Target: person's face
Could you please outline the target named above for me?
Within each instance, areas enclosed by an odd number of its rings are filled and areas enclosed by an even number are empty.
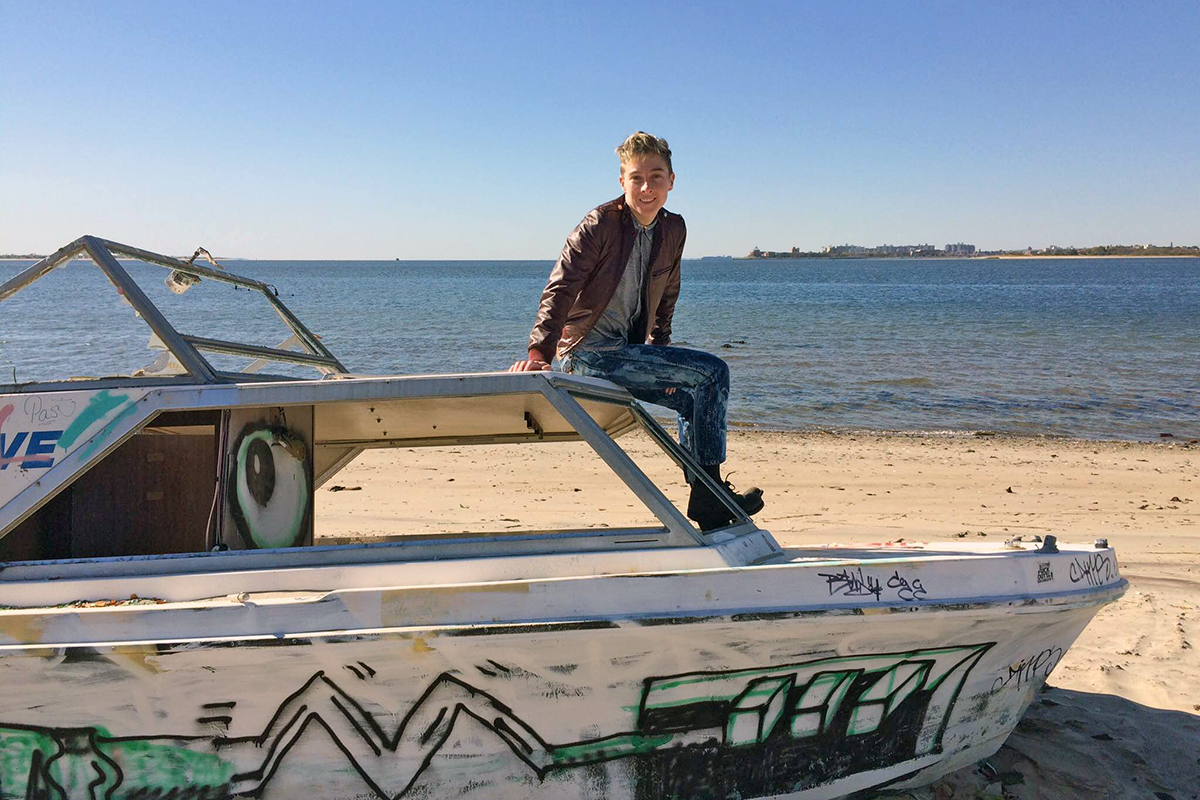
[[[674,175],[669,170],[664,158],[656,154],[649,154],[635,157],[622,163],[621,168],[620,183],[624,191],[626,201],[641,225],[649,225],[664,205],[669,191],[673,188]]]

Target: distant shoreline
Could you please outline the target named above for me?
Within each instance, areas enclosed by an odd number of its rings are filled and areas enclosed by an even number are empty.
[[[817,260],[822,261],[862,261],[866,260],[883,261],[951,261],[1020,260],[1135,259],[1198,259],[1200,255],[1175,254],[1169,255],[1139,255],[1125,254],[1103,255],[1033,255],[1013,254],[1007,255],[968,256],[961,257],[945,256],[926,257],[914,256],[810,256],[794,258],[703,257],[685,257],[684,261],[704,261],[711,262],[724,261],[777,262]],[[552,259],[400,259],[400,264],[409,261],[478,261],[482,263],[494,261],[552,261]],[[337,259],[317,259],[318,261],[341,262],[393,262],[397,259],[369,259],[341,258]],[[41,258],[0,258],[0,263],[35,262]],[[235,259],[225,258],[224,261],[305,261],[305,259]],[[137,261],[138,259],[119,257],[118,261]]]
[[[1033,259],[1052,260],[1083,259],[1193,259],[1200,258],[1200,254],[1143,255],[1125,254],[1098,255],[1044,254],[1005,254],[1007,255],[965,256],[958,257],[941,255],[937,256],[816,256],[770,258],[766,257],[734,257],[738,261],[769,261],[774,262],[816,260],[827,261],[850,260],[868,260],[889,261],[893,260],[916,261],[942,261],[1023,260]]]
[[[1200,258],[1200,254],[1135,255],[1131,254],[1093,255],[1071,255],[1067,254],[1061,255],[1026,255],[1011,255],[977,256],[972,258],[983,260],[1018,259],[1146,259],[1150,258],[1159,259],[1179,259]]]
[[[38,262],[45,258],[45,255],[40,257],[0,257],[0,263],[23,262]],[[79,261],[91,261],[90,257],[81,255],[70,259],[63,264]],[[116,256],[117,261],[141,261],[141,259],[134,258],[126,256]]]

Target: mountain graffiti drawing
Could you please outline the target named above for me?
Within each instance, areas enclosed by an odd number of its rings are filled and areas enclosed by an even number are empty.
[[[486,731],[496,741],[496,752],[513,757],[480,759],[478,780],[484,783],[522,772],[544,782],[553,773],[614,760],[629,760],[630,791],[636,798],[723,797],[736,790],[746,797],[784,793],[826,783],[865,769],[877,769],[937,751],[966,677],[992,643],[823,659],[752,669],[692,672],[644,679],[636,719],[629,730],[598,738],[559,744],[549,743],[500,699],[450,673],[437,675],[390,733],[354,696],[321,670],[283,700],[262,732],[253,736],[115,736],[99,728],[0,725],[0,797],[38,800],[209,799],[263,795],[281,770],[305,771],[310,765],[287,755],[314,725],[324,730],[341,755],[381,799],[408,796],[419,781],[439,787],[433,757],[461,736]],[[374,677],[375,671],[361,662],[350,670],[363,681]],[[317,791],[327,776],[317,771],[309,781]],[[233,717],[217,715],[200,720],[227,724]],[[235,703],[209,703],[204,708],[232,709]],[[570,709],[583,719],[586,700]],[[472,733],[455,732],[469,719]]]

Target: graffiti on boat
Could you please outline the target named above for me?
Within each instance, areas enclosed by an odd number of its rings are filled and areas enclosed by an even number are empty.
[[[928,592],[920,579],[909,579],[900,575],[898,570],[893,570],[893,575],[888,577],[885,584],[882,579],[859,567],[854,569],[842,569],[834,573],[818,573],[818,577],[824,579],[830,596],[856,597],[870,597],[877,601],[896,599],[909,603],[926,598]]]
[[[96,392],[57,393],[50,395],[31,395],[19,403],[8,402],[0,404],[0,507],[63,459],[77,450],[86,460],[111,441],[113,435],[129,417],[137,412],[145,391],[112,392],[103,390]]]
[[[284,427],[252,422],[244,427],[234,444],[228,495],[229,507],[237,528],[247,545],[257,548],[292,547],[301,537],[311,510],[311,493],[305,441],[301,435]]]
[[[1019,688],[1028,683],[1036,681],[1044,682],[1063,657],[1065,650],[1061,647],[1049,647],[1036,654],[1025,657],[1007,667],[1003,673],[993,681],[992,692],[1013,685]]]
[[[1102,586],[1116,578],[1117,574],[1111,558],[1105,553],[1096,553],[1074,558],[1069,568],[1069,577],[1072,583],[1086,582],[1088,586],[1094,587]]]
[[[272,779],[283,771],[306,769],[305,759],[288,759],[293,748],[313,732],[323,735],[379,798],[414,796],[417,784],[447,789],[433,759],[442,751],[453,752],[464,737],[491,737],[494,752],[476,778],[487,780],[487,771],[521,772],[537,781],[548,781],[577,769],[609,762],[624,764],[634,798],[724,798],[735,792],[746,797],[778,794],[824,784],[863,770],[888,767],[941,750],[943,736],[967,676],[992,643],[894,653],[828,658],[751,669],[691,672],[643,679],[636,715],[629,730],[569,743],[550,743],[500,698],[446,671],[434,678],[397,724],[385,724],[391,715],[376,715],[331,676],[320,670],[282,701],[262,731],[253,736],[118,736],[100,728],[0,725],[0,796],[43,800],[165,798],[200,800],[267,794]],[[237,710],[235,701],[203,704],[203,721],[226,731]],[[361,681],[373,680],[377,671],[360,661],[347,669]]]

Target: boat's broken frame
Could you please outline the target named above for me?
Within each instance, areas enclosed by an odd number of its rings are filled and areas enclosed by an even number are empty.
[[[201,353],[207,352],[301,365],[315,369],[326,375],[347,373],[346,368],[323,344],[279,299],[266,283],[89,235],[81,237],[31,266],[0,286],[0,302],[75,258],[86,255],[95,263],[169,351],[187,371],[188,375],[139,379],[158,382],[211,384],[252,380],[252,373],[234,373],[216,369]],[[294,339],[306,349],[304,353],[180,333],[154,304],[117,259],[118,254],[198,279],[206,279],[261,293],[292,332]],[[127,384],[130,379],[113,380],[109,378],[94,381],[40,382],[21,385],[23,391]]]
[[[91,397],[86,391],[141,388],[129,396],[129,408],[103,427],[93,427],[33,480],[15,492],[0,491],[0,540],[135,436],[173,413],[272,409],[309,416],[311,428],[312,487],[314,491],[366,449],[584,440],[659,521],[662,528],[575,529],[552,532],[496,533],[478,536],[399,536],[385,543],[391,553],[372,553],[369,558],[432,559],[468,552],[492,555],[656,547],[704,547],[751,535],[756,543],[735,555],[725,547],[714,548],[737,563],[751,563],[779,552],[769,534],[759,530],[729,496],[627,391],[609,382],[554,373],[502,373],[384,378],[352,375],[264,283],[96,237],[84,236],[0,285],[0,303],[77,256],[88,255],[188,373],[169,377],[100,378],[0,386],[0,396]],[[301,353],[181,334],[144,293],[114,253],[191,276],[261,293],[309,352]],[[700,533],[613,438],[639,427],[686,473],[709,486],[730,509],[732,524],[717,533]],[[325,381],[217,371],[201,351],[306,365],[324,373]],[[218,479],[213,514],[224,501],[225,488]],[[295,564],[299,552],[289,548],[274,555]],[[226,418],[220,424],[227,438],[235,434]],[[208,545],[222,541],[219,529]]]

